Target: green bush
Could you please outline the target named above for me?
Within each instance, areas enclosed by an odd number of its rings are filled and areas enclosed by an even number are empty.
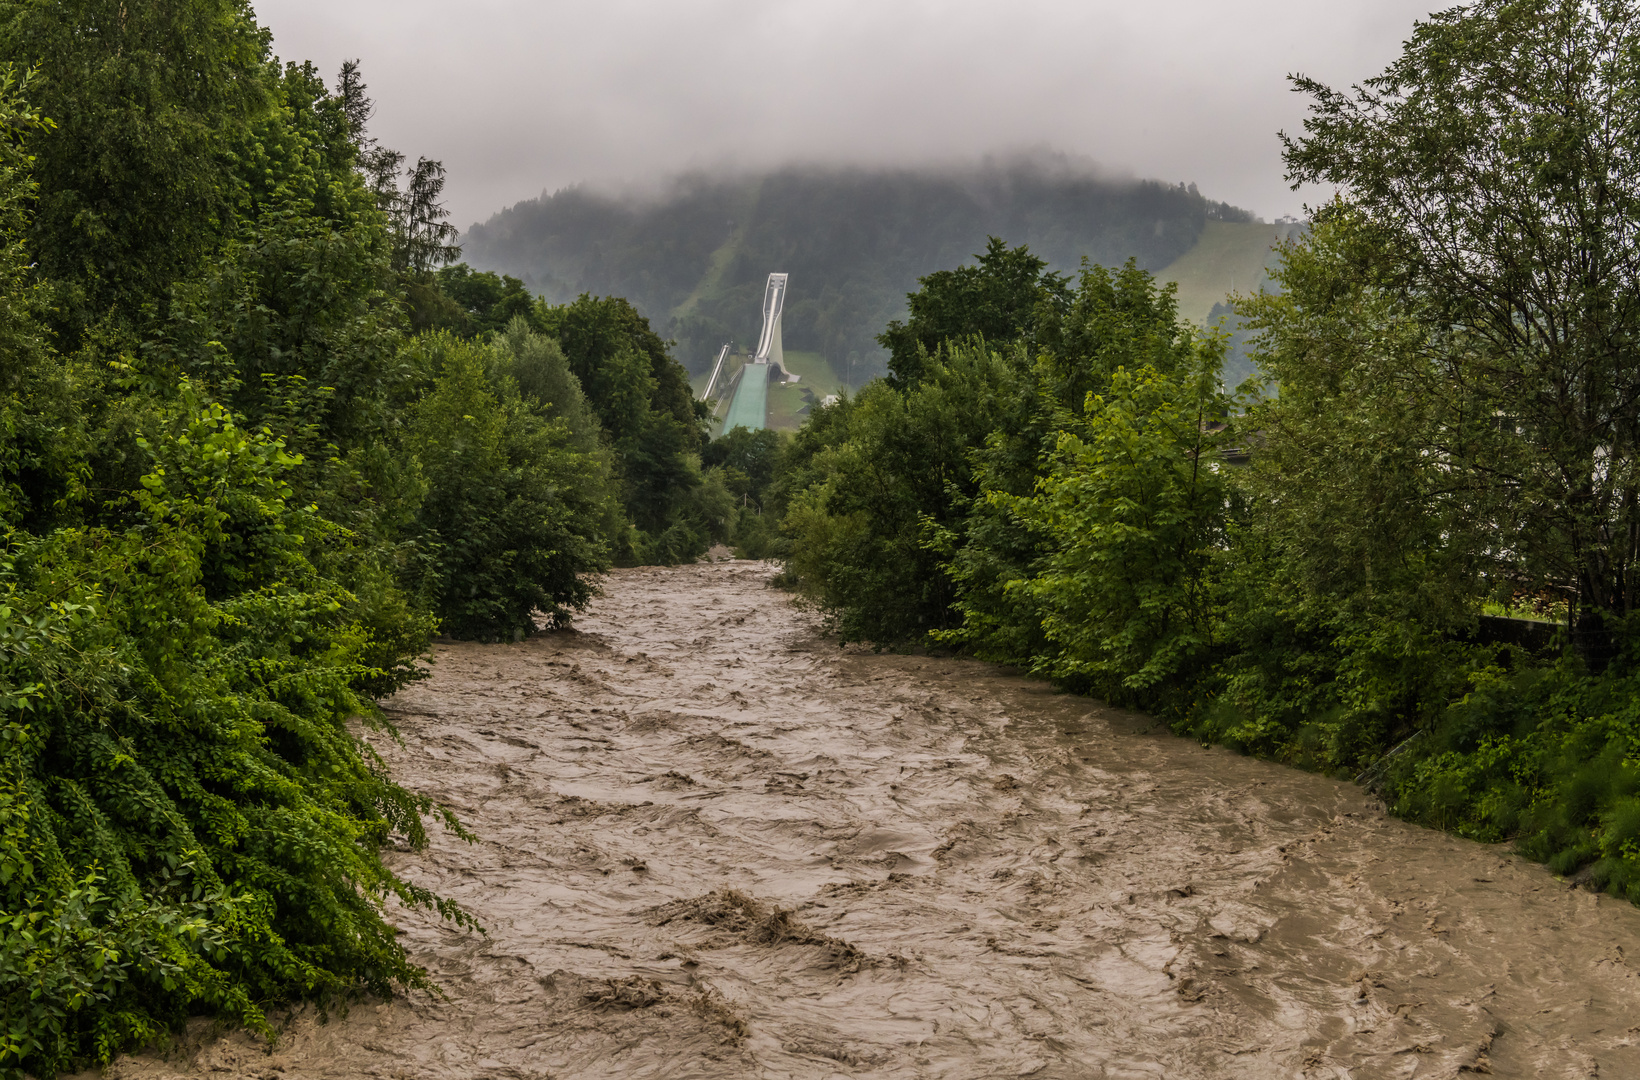
[[[977,343],[926,361],[920,382],[903,392],[880,381],[868,385],[857,397],[817,413],[825,434],[823,441],[798,443],[790,468],[806,473],[806,483],[788,497],[783,527],[791,538],[789,562],[807,592],[826,609],[845,638],[892,644],[953,625],[955,589],[930,536],[960,523],[963,510],[978,491],[970,455],[997,426],[997,417],[1013,395],[1019,377],[1015,364]]]
[[[1204,422],[1224,408],[1216,387],[1219,353],[1209,346],[1198,367],[1169,378],[1150,368],[1114,371],[1106,395],[1089,395],[1085,414],[1060,435],[1033,497],[1023,498],[996,491],[987,497],[1007,504],[1042,537],[1047,548],[1036,575],[1015,585],[1034,599],[1049,646],[1034,666],[1052,677],[1114,699],[1159,703],[1158,690],[1176,685],[1186,689],[1199,679],[1214,647],[1214,598],[1211,577],[1215,554],[1223,542],[1228,490],[1216,439],[1205,431]]]
[[[417,519],[419,541],[429,561],[421,587],[448,633],[461,638],[512,640],[537,632],[537,613],[551,626],[562,624],[593,597],[592,576],[608,567],[610,482],[603,454],[573,449],[574,433],[566,420],[548,415],[549,405],[524,398],[511,371],[518,358],[489,345],[464,341],[439,331],[418,339],[415,348],[423,364],[434,374],[431,389],[412,411],[407,442],[423,471],[426,488]]]
[[[586,602],[613,551],[689,559],[728,527],[732,501],[719,476],[701,474],[699,411],[662,341],[620,300],[551,310],[511,279],[431,267],[445,255],[437,162],[422,162],[416,192],[398,190],[398,156],[365,135],[370,106],[353,64],[333,95],[310,65],[279,65],[247,7],[228,0],[142,7],[78,0],[62,5],[7,3],[0,24],[0,589],[0,1077],[75,1068],[160,1036],[201,1012],[269,1033],[263,1010],[273,1003],[429,986],[383,917],[388,897],[471,924],[458,909],[386,871],[378,855],[387,841],[425,844],[424,818],[449,816],[394,784],[357,729],[383,726],[374,702],[419,677],[432,633],[504,639],[562,622]],[[409,323],[436,315],[485,341],[409,336]],[[394,252],[432,256],[407,269]],[[575,363],[597,378],[585,393]]]
[[[132,524],[122,529],[60,529],[43,538],[12,532],[0,581],[0,713],[0,896],[0,1068],[50,1073],[155,1037],[202,1009],[267,1032],[263,1003],[294,995],[327,996],[427,985],[382,917],[387,896],[467,922],[457,909],[387,871],[378,853],[393,833],[424,845],[422,817],[434,807],[388,781],[379,761],[348,725],[356,718],[380,725],[379,715],[355,687],[369,676],[370,631],[347,617],[351,598],[343,586],[320,575],[302,553],[312,535],[335,527],[291,503],[286,474],[299,464],[274,437],[240,430],[220,406],[199,403],[184,387],[185,412],[146,441],[156,463],[132,498]]]
[[[609,443],[623,508],[634,529],[613,553],[621,563],[689,561],[701,555],[722,531],[717,494],[695,490],[704,480],[699,457],[705,446],[705,406],[692,397],[686,370],[670,355],[669,346],[626,299],[582,296],[571,304],[539,309],[539,327],[557,340]]]

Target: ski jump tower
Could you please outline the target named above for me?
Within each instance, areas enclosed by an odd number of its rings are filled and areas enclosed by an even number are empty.
[[[799,378],[784,369],[781,319],[788,278],[787,273],[771,273],[767,282],[763,307],[763,323],[756,351],[740,371],[723,429],[726,433],[736,427],[758,430],[767,426],[767,396],[769,383],[777,379],[786,383],[795,382]],[[711,383],[716,383],[726,352],[722,352]],[[706,396],[711,395],[712,387],[709,383]]]
[[[781,322],[788,277],[787,273],[771,273],[767,282],[763,308],[763,325],[757,350],[751,363],[770,365],[784,376]]]

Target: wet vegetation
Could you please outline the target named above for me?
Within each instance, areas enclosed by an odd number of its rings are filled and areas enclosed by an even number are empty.
[[[426,906],[464,923],[460,909],[386,870],[378,854],[388,842],[424,845],[428,820],[461,832],[453,818],[392,782],[356,727],[382,724],[374,701],[417,678],[432,635],[511,640],[570,618],[612,562],[692,560],[723,534],[734,499],[715,471],[702,468],[703,417],[666,345],[625,301],[585,297],[552,307],[508,279],[466,270],[440,203],[443,167],[380,146],[367,134],[371,105],[356,63],[330,87],[310,66],[279,63],[246,7],[231,0],[155,5],[84,2],[0,5],[0,517],[0,1075],[49,1075],[156,1038],[201,1011],[266,1032],[269,1003],[427,986],[383,915],[386,903]]]
[[[1630,3],[1485,2],[1420,23],[1399,62],[1351,96],[1299,79],[1314,104],[1303,134],[1285,142],[1290,178],[1337,187],[1309,234],[1284,248],[1277,290],[1234,301],[1259,372],[1235,393],[1220,383],[1227,340],[1182,323],[1170,295],[1134,263],[1115,271],[1092,265],[1070,282],[1024,249],[994,244],[970,266],[924,277],[906,322],[884,332],[890,376],[819,410],[783,451],[768,505],[781,521],[776,549],[843,639],[962,649],[1164,717],[1179,733],[1370,783],[1398,814],[1485,841],[1508,841],[1555,869],[1640,902],[1640,644],[1635,618],[1640,502],[1640,234],[1640,188],[1627,164],[1640,142],[1623,104],[1640,92],[1640,15]],[[1536,639],[1487,612],[1550,613],[1558,628]]]
[[[311,66],[281,63],[247,9],[231,0],[165,5],[0,3],[0,818],[0,1073],[52,1074],[154,1039],[201,1012],[266,1032],[269,1003],[427,986],[383,915],[390,900],[471,924],[465,912],[384,867],[384,844],[425,845],[427,822],[466,835],[451,814],[394,783],[358,731],[384,722],[375,702],[417,679],[433,635],[511,641],[572,619],[610,565],[691,561],[719,540],[775,560],[845,640],[963,650],[1165,718],[1181,734],[1368,782],[1402,815],[1483,840],[1509,840],[1552,867],[1640,901],[1640,365],[1640,192],[1633,174],[1640,15],[1630,3],[1490,0],[1421,23],[1396,65],[1352,96],[1300,79],[1314,108],[1286,151],[1291,176],[1342,192],[1284,252],[1278,292],[1237,298],[1234,312],[1259,370],[1243,388],[1223,385],[1227,339],[1189,325],[1148,274],[1225,208],[1184,187],[1083,183],[1041,197],[1085,201],[1093,261],[1066,275],[1060,254],[992,240],[971,264],[952,267],[977,220],[962,219],[903,310],[878,294],[917,260],[859,245],[817,259],[813,278],[876,259],[881,275],[787,311],[788,342],[833,354],[881,348],[887,375],[812,412],[795,435],[734,430],[715,440],[669,343],[627,298],[535,295],[543,283],[468,268],[440,203],[443,166],[380,146],[367,134],[371,105],[356,63],[330,87]],[[598,258],[650,260],[668,334],[733,337],[725,312],[753,311],[782,207],[825,206],[798,174],[686,192],[693,247],[669,262],[646,239],[643,213],[572,192],[512,213],[518,225],[580,205],[616,239]],[[944,206],[909,179],[859,176],[849,207]],[[796,941],[809,930],[726,893],[711,915]],[[1548,646],[1482,615],[1525,608],[1563,618]],[[1031,175],[990,178],[1028,203]],[[1033,219],[1014,214],[1013,240],[1035,240]]]

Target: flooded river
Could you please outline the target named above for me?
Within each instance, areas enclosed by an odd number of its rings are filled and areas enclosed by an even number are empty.
[[[299,1011],[270,1055],[251,1038],[198,1031],[167,1055],[119,1061],[114,1077],[670,1078],[707,1077],[1369,1078],[1458,1076],[1640,1077],[1640,909],[1573,888],[1507,853],[1391,820],[1359,788],[1176,739],[1145,720],[972,661],[840,651],[786,595],[768,587],[769,566],[741,562],[618,571],[578,629],[507,646],[440,645],[434,676],[388,703],[405,746],[381,746],[401,781],[452,806],[481,840],[472,846],[440,833],[428,852],[393,855],[403,874],[465,904],[489,933],[460,932],[423,915],[397,913],[413,957],[432,971],[448,998],[363,1004],[326,1023]]]

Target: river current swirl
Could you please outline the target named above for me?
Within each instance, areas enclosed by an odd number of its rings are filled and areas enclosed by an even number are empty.
[[[1569,886],[1508,852],[1394,821],[1359,787],[1175,739],[1148,720],[973,661],[838,649],[756,562],[616,571],[577,629],[506,645],[440,644],[433,676],[386,703],[404,741],[374,740],[400,781],[449,805],[479,838],[473,845],[437,830],[430,850],[390,856],[403,875],[461,903],[486,927],[482,935],[395,908],[408,947],[447,995],[357,1004],[323,1022],[309,1007],[286,1016],[277,1046],[199,1026],[170,1050],[117,1061],[112,1077],[664,1078],[721,1077],[1355,1078],[1459,1076],[1640,1077],[1640,909]]]

